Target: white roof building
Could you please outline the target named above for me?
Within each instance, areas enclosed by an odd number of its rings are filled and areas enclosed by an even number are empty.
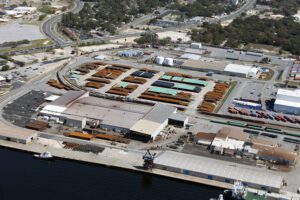
[[[249,73],[251,72],[252,66],[243,65],[235,64],[229,64],[225,67],[224,71],[227,72],[234,74],[243,75],[241,76],[248,77]]]
[[[151,111],[147,113],[144,117],[135,123],[129,130],[135,134],[146,137],[150,139],[151,138],[154,140],[156,137],[164,128],[168,123],[168,119],[172,114],[176,112],[177,108],[163,104],[158,103],[151,110]]]
[[[277,113],[278,112],[293,114],[299,115],[300,113],[300,90],[293,90],[279,89],[277,93],[276,98],[274,105],[274,109]]]
[[[213,140],[212,145],[213,146],[219,148],[225,149],[236,150],[242,150],[245,143],[244,141],[235,140],[235,139],[226,138],[225,141],[223,138],[219,138],[217,137]]]
[[[56,100],[61,96],[55,95],[50,95],[50,96],[45,98],[45,101],[47,101],[51,102]]]
[[[6,79],[4,77],[0,76],[0,82],[6,81]]]
[[[252,67],[248,74],[249,77],[254,78],[258,78],[259,72],[260,72],[260,68],[256,67]]]
[[[180,58],[184,59],[199,60],[200,60],[201,56],[196,54],[192,54],[186,53],[182,55],[181,56]]]
[[[273,192],[277,192],[281,189],[283,178],[280,176],[260,169],[255,167],[242,165],[242,164],[228,162],[196,155],[186,154],[170,151],[165,151],[157,156],[154,161],[156,168],[186,175],[209,179],[216,181],[232,183],[237,180],[241,181],[251,188],[261,189],[264,188],[269,190]]]
[[[13,9],[15,11],[19,14],[28,14],[33,13],[37,11],[37,8],[35,7],[31,7],[19,6],[21,7],[17,7]]]

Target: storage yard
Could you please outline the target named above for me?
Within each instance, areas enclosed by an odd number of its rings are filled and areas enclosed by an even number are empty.
[[[174,177],[183,175],[192,179],[217,182],[221,184],[231,184],[237,179],[242,181],[252,188],[276,192],[286,187],[285,180],[290,184],[293,179],[290,174],[298,171],[298,155],[300,142],[299,129],[299,119],[297,111],[297,90],[276,86],[280,69],[278,65],[263,65],[253,62],[243,62],[205,57],[212,50],[198,49],[203,53],[189,55],[193,48],[183,50],[159,49],[140,50],[148,47],[127,51],[126,46],[119,49],[103,51],[79,56],[77,60],[67,64],[51,76],[45,76],[43,80],[34,86],[32,91],[8,103],[4,109],[3,117],[13,124],[38,133],[38,137],[47,140],[56,140],[61,142],[61,149],[79,152],[85,152],[92,156],[104,154],[109,158],[109,152],[121,152],[126,156],[131,157],[132,153],[143,152],[149,149],[157,153],[152,170],[164,173],[172,173]],[[272,80],[260,79],[269,67],[274,73]],[[28,133],[22,143],[35,142],[35,136]],[[139,161],[135,167],[142,167],[142,155],[134,158]],[[281,106],[284,102],[288,109]],[[288,70],[283,75],[289,76]],[[129,166],[137,163],[132,161]],[[120,161],[116,158],[115,163]]]
[[[205,92],[205,87],[209,88],[214,86],[214,81],[204,77],[194,77],[190,75],[170,71],[165,73],[159,72],[155,70],[144,68],[138,70],[133,67],[125,65],[109,65],[104,63],[97,62],[93,63],[88,63],[80,66],[74,70],[68,72],[70,80],[76,80],[76,84],[82,85],[94,92],[105,94],[120,96],[139,99],[148,102],[156,103],[157,102],[169,103],[171,105],[176,105],[182,109],[189,106],[193,102],[197,102],[202,99]],[[73,71],[79,71],[79,74]]]

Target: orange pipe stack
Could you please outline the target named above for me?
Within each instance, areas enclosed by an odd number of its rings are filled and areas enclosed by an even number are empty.
[[[166,72],[165,75],[170,76],[175,76],[187,78],[192,78],[192,76],[187,74],[185,74],[174,72]]]
[[[130,140],[117,135],[109,134],[104,134],[100,133],[100,134],[95,135],[95,138],[107,140],[118,142],[122,143],[129,144]]]
[[[108,84],[112,82],[110,80],[103,78],[91,77],[85,80],[95,82],[101,83]]]
[[[68,90],[70,88],[65,87],[63,84],[59,83],[59,81],[52,79],[48,81],[47,84],[49,84],[49,85],[58,89],[64,89]]]
[[[130,83],[127,87],[123,88],[116,86],[114,86],[108,91],[106,93],[114,94],[123,96],[127,96],[130,92],[131,93],[138,88],[138,85],[131,84]]]
[[[182,92],[179,93],[175,96],[170,95],[166,94],[160,94],[147,91],[140,96],[138,98],[151,100],[158,101],[175,104],[185,106],[189,105],[188,104],[191,100],[191,94]]]
[[[147,80],[146,79],[130,76],[129,76],[125,78],[124,77],[123,81],[132,83],[143,84],[147,82]]]
[[[85,85],[85,87],[89,87],[93,88],[98,89],[104,86],[105,85],[100,83],[94,82],[87,82]]]
[[[207,92],[204,96],[204,101],[198,107],[198,111],[203,112],[213,112],[215,108],[217,103],[223,98],[226,92],[229,87],[230,86],[226,83],[218,83],[214,86],[214,90],[212,91]],[[233,110],[229,110],[232,111],[233,113]]]
[[[113,79],[113,80],[120,76],[123,72],[123,71],[116,69],[110,69],[106,68],[104,69],[103,69],[94,74],[93,76],[96,77],[104,78]]]
[[[94,138],[94,136],[90,134],[78,132],[71,132],[69,133],[65,133],[66,136],[71,137],[82,139],[86,140],[90,140]]]

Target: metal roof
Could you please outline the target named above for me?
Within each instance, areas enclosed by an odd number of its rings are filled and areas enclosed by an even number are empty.
[[[161,129],[161,125],[163,124],[155,122],[143,119],[141,119],[130,128],[131,131],[133,131],[137,133],[148,135],[153,135],[151,134],[155,133]]]
[[[193,84],[206,86],[207,84],[207,82],[202,80],[188,78],[184,78],[183,81],[185,83],[189,83]]]
[[[229,64],[225,67],[224,71],[235,73],[244,74],[248,75],[252,68],[251,66],[243,65],[233,64]]]
[[[69,106],[67,105],[73,102],[79,98],[80,97],[87,93],[88,92],[82,91],[68,91],[68,92],[64,94],[59,98],[51,103],[51,105],[60,106]]]
[[[192,155],[169,151],[166,151],[158,156],[153,162],[158,165],[180,169],[186,170],[223,178],[226,179],[237,180],[241,181],[245,183],[250,183],[268,187],[276,188],[280,188],[282,184],[283,178],[281,177],[257,168],[229,162]]]
[[[143,118],[143,116],[151,109],[147,106],[137,104],[120,102],[111,100],[101,99],[94,97],[87,97],[75,102],[67,109],[62,114],[68,115],[72,115],[84,117],[88,118],[93,119],[101,120],[103,125],[108,125],[125,128],[129,129],[139,120]]]
[[[176,112],[177,108],[164,104],[159,103],[155,105],[150,112],[145,115],[143,119],[154,122],[160,123],[164,123],[172,114]]]
[[[170,119],[178,121],[184,121],[188,120],[188,116],[178,113],[175,113],[171,114],[172,115],[168,118]]]
[[[12,127],[7,125],[2,122],[0,122],[0,128],[1,126],[0,132],[0,136],[3,137],[11,138],[11,139],[23,141],[25,143],[29,142],[31,138],[33,138],[37,137],[37,132],[36,132],[32,130],[22,128],[18,127]]]
[[[180,59],[181,58],[186,59],[197,60],[198,60],[202,57],[199,55],[186,53],[186,54],[181,55]]]
[[[160,77],[162,78],[161,79],[167,80],[171,80],[172,76],[164,75]]]
[[[177,91],[172,89],[163,88],[159,87],[150,87],[148,91],[151,92],[159,93],[168,94],[174,96],[178,95],[177,94]]]
[[[175,83],[174,86],[174,88],[179,89],[187,90],[191,91],[195,90],[195,86],[187,85],[188,84]]]

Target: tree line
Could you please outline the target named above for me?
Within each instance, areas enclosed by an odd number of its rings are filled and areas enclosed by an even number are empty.
[[[84,7],[78,14],[70,13],[64,14],[62,18],[62,22],[63,26],[80,30],[85,31],[89,31],[93,29],[100,28],[100,30],[109,32],[113,34],[116,32],[117,27],[121,26],[124,23],[129,23],[132,19],[140,14],[147,14],[152,12],[159,7],[164,6],[174,1],[172,0],[115,0],[94,0],[93,3],[85,3]],[[91,0],[88,1],[91,2]]]
[[[300,7],[300,0],[272,0],[274,1],[266,0],[257,0],[257,4],[266,5],[270,6],[276,14],[282,14],[286,16],[291,16],[297,13]]]
[[[252,16],[250,17],[242,18],[238,18],[234,20],[231,24],[226,27],[223,27],[219,24],[212,24],[204,23],[202,29],[195,29],[190,32],[191,39],[198,42],[202,42],[217,45],[219,45],[225,41],[226,42],[226,46],[235,48],[240,46],[242,44],[246,45],[250,43],[262,44],[271,45],[275,46],[280,47],[284,50],[291,52],[293,54],[300,55],[300,27],[299,23],[295,22],[293,18],[283,18],[279,20],[267,19],[261,19],[257,16]]]

